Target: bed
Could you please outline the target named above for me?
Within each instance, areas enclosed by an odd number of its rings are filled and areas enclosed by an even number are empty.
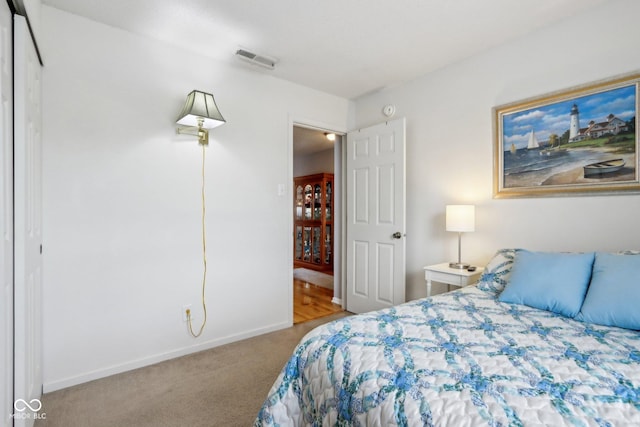
[[[498,252],[487,266],[479,284],[379,311],[344,318],[316,328],[302,339],[271,389],[255,421],[254,426],[585,426],[640,426],[640,331],[585,321],[588,312],[568,316],[525,304],[500,301],[515,274],[518,249],[505,249]],[[595,285],[588,284],[581,297],[579,308],[584,308]],[[640,289],[639,274],[632,279]],[[633,263],[640,261],[640,256],[634,256]]]

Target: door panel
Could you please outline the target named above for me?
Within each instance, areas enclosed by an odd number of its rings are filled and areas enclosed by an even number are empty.
[[[14,19],[14,106],[14,139],[15,231],[15,283],[14,298],[15,316],[14,365],[15,399],[22,399],[28,402],[41,397],[42,383],[42,262],[41,254],[42,234],[42,222],[41,95],[41,67],[24,17],[16,15]],[[30,426],[35,422],[33,418],[15,418],[15,426]]]
[[[369,173],[369,169],[356,169],[353,174],[354,184],[353,188],[355,192],[361,196],[354,199],[354,205],[355,211],[354,214],[354,222],[361,224],[367,224],[369,220],[369,202],[368,197]]]
[[[347,310],[358,313],[388,307],[405,301],[405,119],[398,119],[347,134],[346,162],[347,190]]]
[[[13,138],[12,91],[12,17],[7,3],[3,2],[0,6],[0,180],[0,275],[1,279],[0,314],[0,426],[7,427],[12,425],[13,401],[13,278]]]
[[[377,246],[377,256],[378,272],[377,277],[378,281],[377,286],[377,292],[380,301],[388,304],[393,305],[394,265],[395,250],[394,245],[388,244],[379,244]]]
[[[389,165],[381,165],[378,169],[378,187],[379,191],[378,198],[379,201],[378,206],[379,207],[378,218],[379,224],[391,225],[395,225],[394,213],[395,198],[394,191],[394,179],[395,173],[394,164]]]
[[[367,298],[369,294],[368,277],[369,268],[368,267],[369,256],[368,255],[369,243],[365,242],[353,241],[354,249],[354,263],[353,267],[354,275],[354,294]]]

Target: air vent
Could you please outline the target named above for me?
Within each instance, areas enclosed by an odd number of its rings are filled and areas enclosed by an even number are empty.
[[[250,63],[272,70],[275,68],[276,60],[267,56],[259,55],[244,49],[238,49],[235,54],[239,58]]]

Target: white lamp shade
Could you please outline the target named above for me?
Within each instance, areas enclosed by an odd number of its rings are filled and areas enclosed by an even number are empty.
[[[223,124],[226,122],[219,111],[212,94],[199,91],[193,90],[187,97],[184,107],[177,120],[177,124],[187,126],[198,127],[198,119],[203,119],[203,128],[208,129],[214,128]]]
[[[446,205],[446,230],[456,232],[471,232],[475,231],[475,205]]]

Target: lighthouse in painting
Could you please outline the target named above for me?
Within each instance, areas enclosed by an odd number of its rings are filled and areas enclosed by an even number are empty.
[[[579,117],[579,113],[577,105],[573,104],[570,114],[570,119],[569,140],[571,141],[579,135],[580,130]]]

